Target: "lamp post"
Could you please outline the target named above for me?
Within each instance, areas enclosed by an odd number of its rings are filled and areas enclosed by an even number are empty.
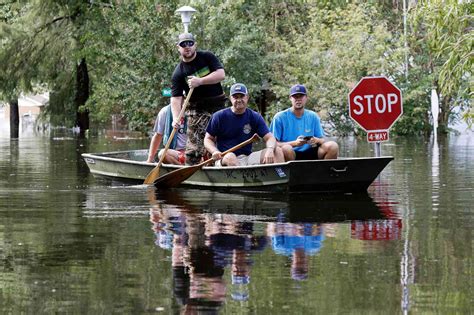
[[[192,16],[195,12],[198,12],[195,9],[189,6],[184,6],[175,11],[181,15],[181,20],[184,27],[184,32],[187,33],[188,33],[188,27],[190,23]]]

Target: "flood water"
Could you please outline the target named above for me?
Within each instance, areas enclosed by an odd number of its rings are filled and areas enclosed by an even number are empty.
[[[0,136],[0,313],[195,313],[200,310],[218,313],[296,314],[373,313],[471,313],[473,308],[473,255],[474,137],[468,135],[423,139],[395,138],[382,145],[382,154],[396,157],[365,194],[349,195],[223,193],[206,190],[180,189],[159,192],[140,186],[124,186],[119,183],[94,179],[80,157],[81,153],[147,148],[148,140],[114,140],[102,138],[79,139],[56,132],[46,136],[24,136],[12,141],[6,135]],[[374,156],[373,147],[362,140],[338,139],[342,156]]]

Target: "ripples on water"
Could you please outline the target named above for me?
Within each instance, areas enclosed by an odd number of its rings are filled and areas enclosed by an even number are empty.
[[[266,313],[334,313],[467,312],[472,304],[471,289],[472,244],[473,140],[456,138],[439,140],[437,152],[434,142],[394,140],[390,145],[383,146],[383,153],[396,158],[364,195],[292,195],[229,193],[189,189],[156,192],[143,186],[125,186],[120,183],[93,179],[80,157],[80,153],[118,150],[147,147],[148,141],[124,142],[92,139],[83,141],[68,137],[22,139],[15,141],[0,138],[0,246],[2,293],[0,308],[3,313],[45,312],[86,313],[122,312],[129,313],[162,312],[171,313],[200,311]],[[340,146],[345,156],[373,155],[368,145],[349,139]]]

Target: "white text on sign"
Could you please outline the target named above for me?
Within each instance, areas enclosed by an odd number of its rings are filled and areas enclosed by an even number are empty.
[[[381,131],[371,131],[367,133],[367,138],[368,142],[381,142],[388,141],[389,137],[388,130],[383,130]]]
[[[367,109],[367,114],[372,114],[374,108],[376,112],[381,114],[386,112],[391,113],[392,111],[392,106],[398,102],[398,98],[397,94],[393,93],[386,94],[388,95],[383,94],[369,95],[356,95],[353,99],[354,103],[358,108],[353,110],[353,114],[360,115],[364,113],[364,103],[366,103]],[[365,98],[365,102],[363,101]]]

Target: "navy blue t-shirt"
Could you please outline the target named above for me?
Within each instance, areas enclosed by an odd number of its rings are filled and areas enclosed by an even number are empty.
[[[213,114],[206,130],[211,136],[215,137],[218,150],[223,152],[251,138],[256,132],[262,139],[269,131],[269,130],[263,118],[259,113],[247,108],[243,114],[236,114],[232,112],[231,108],[225,108]],[[242,154],[246,155],[250,155],[252,151],[252,143],[233,152],[238,156]]]

